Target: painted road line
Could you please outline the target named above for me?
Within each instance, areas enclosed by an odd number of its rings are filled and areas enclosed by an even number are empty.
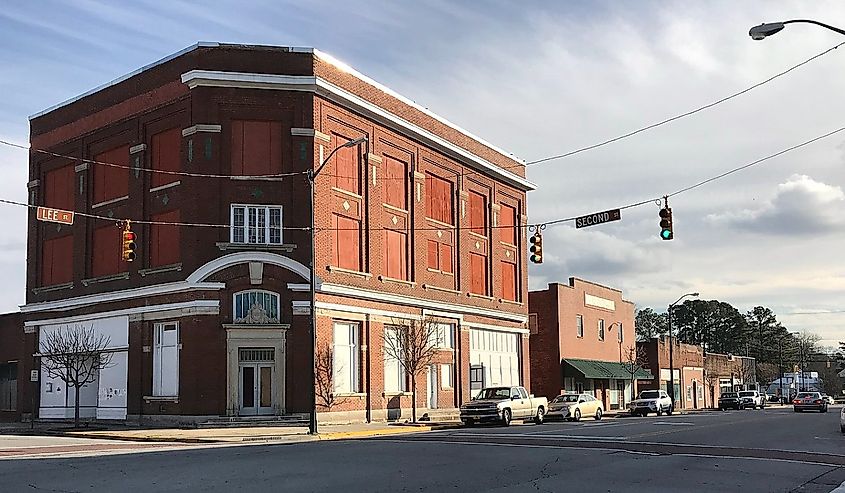
[[[653,422],[652,424],[657,425],[661,425],[680,426],[695,426],[695,424],[690,422],[671,422],[657,421],[659,422]]]
[[[451,437],[468,437],[497,438],[501,437],[508,438],[521,438],[533,440],[554,439],[587,439],[599,441],[608,440],[627,440],[627,438],[622,436],[605,436],[558,434],[546,434],[542,435],[510,433],[456,433],[448,435]]]

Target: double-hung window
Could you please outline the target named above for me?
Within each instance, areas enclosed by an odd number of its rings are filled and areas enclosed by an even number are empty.
[[[358,382],[359,364],[358,342],[359,338],[359,324],[350,322],[336,322],[334,326],[333,355],[333,366],[334,394],[346,394],[358,392],[359,388]]]
[[[407,390],[404,367],[401,360],[395,356],[402,353],[402,342],[400,335],[401,327],[387,326],[385,329],[385,346],[391,348],[384,351],[384,388],[385,392],[403,392]]]
[[[437,324],[436,327],[432,327],[430,335],[433,340],[431,341],[432,345],[438,348],[452,349],[454,348],[453,325],[449,324]]]
[[[258,244],[282,244],[282,206],[232,204],[231,209],[231,229],[230,242],[235,243]]]
[[[582,315],[576,315],[576,333],[577,337],[582,338],[584,334],[583,317]]]
[[[178,322],[167,322],[155,324],[154,329],[153,362],[153,396],[163,396],[174,397],[179,395],[179,349]]]

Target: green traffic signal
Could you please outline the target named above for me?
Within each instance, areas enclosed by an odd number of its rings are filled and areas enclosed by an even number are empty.
[[[661,230],[660,235],[662,240],[672,240],[674,235],[673,234],[673,226],[672,211],[670,207],[665,207],[660,210],[659,217],[660,215],[660,224]]]
[[[671,239],[672,237],[672,231],[671,231],[668,229],[664,229],[661,231],[661,235],[662,239],[667,240]]]

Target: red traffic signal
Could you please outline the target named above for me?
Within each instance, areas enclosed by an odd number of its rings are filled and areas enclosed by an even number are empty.
[[[122,235],[122,261],[131,262],[135,260],[137,255],[135,251],[136,247],[136,234],[131,231],[128,221]]]
[[[542,240],[542,236],[538,230],[529,240],[532,246],[528,249],[531,253],[529,258],[532,263],[539,264],[543,262]]]

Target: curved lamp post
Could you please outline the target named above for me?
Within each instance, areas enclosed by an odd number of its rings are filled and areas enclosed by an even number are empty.
[[[767,37],[775,34],[783,30],[786,24],[795,23],[805,23],[814,24],[823,27],[840,34],[845,35],[845,30],[840,29],[818,21],[803,19],[795,19],[781,22],[769,23],[765,23],[752,27],[749,31],[749,36],[754,40],[762,40]]]
[[[673,349],[674,344],[672,336],[672,311],[674,307],[687,297],[699,297],[698,291],[693,293],[689,293],[682,296],[675,302],[669,305],[668,310],[668,329],[670,346],[669,347],[670,383],[669,388],[669,393],[672,404],[672,411],[674,411],[675,400],[674,383]]]

